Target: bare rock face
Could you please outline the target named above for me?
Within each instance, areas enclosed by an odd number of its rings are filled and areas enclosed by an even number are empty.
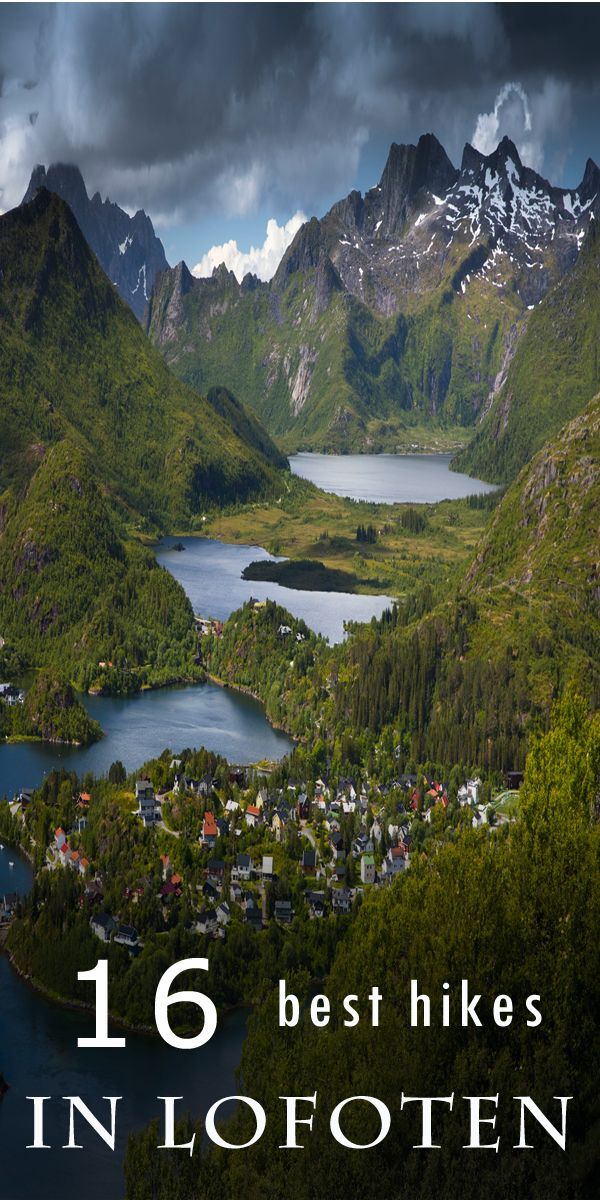
[[[22,203],[29,203],[41,187],[57,194],[69,205],[88,244],[95,254],[100,264],[123,298],[133,310],[139,320],[143,318],[157,275],[168,266],[161,240],[155,235],[151,220],[143,210],[138,210],[132,218],[116,204],[107,199],[103,200],[97,191],[90,200],[81,173],[75,165],[58,163],[46,169],[42,164],[35,167]]]

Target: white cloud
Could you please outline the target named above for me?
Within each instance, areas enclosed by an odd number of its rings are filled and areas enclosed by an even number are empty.
[[[475,130],[472,139],[473,146],[482,154],[489,155],[496,147],[499,141],[500,121],[500,113],[513,95],[520,100],[522,107],[522,127],[525,132],[531,132],[531,114],[527,95],[521,84],[517,82],[507,82],[497,94],[492,112],[478,114]]]
[[[281,227],[274,218],[270,218],[267,223],[265,240],[261,247],[252,247],[247,251],[240,250],[236,240],[232,239],[222,245],[217,245],[210,248],[192,270],[192,274],[198,277],[206,277],[211,275],[214,268],[223,263],[234,272],[240,283],[247,272],[255,274],[262,280],[269,280],[274,274],[285,251],[292,241],[297,232],[307,219],[304,213],[298,211]]]
[[[566,82],[547,78],[539,92],[527,93],[520,82],[507,82],[497,94],[492,111],[478,115],[474,132],[471,140],[474,147],[484,154],[490,154],[496,147],[501,137],[506,133],[514,140],[523,163],[540,172],[544,166],[548,145],[555,148],[557,137],[565,132],[571,122],[571,86]],[[557,164],[556,147],[550,156],[555,160],[549,165],[562,173],[562,164]]]

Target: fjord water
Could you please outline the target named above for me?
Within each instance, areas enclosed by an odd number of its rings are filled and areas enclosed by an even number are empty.
[[[398,454],[358,455],[331,455],[305,452],[289,457],[292,473],[309,480],[322,489],[340,496],[377,503],[432,503],[495,490],[493,485],[450,470],[451,454],[402,455]]]
[[[77,1037],[94,1035],[93,1013],[67,1010],[51,1003],[23,982],[12,970],[6,956],[0,954],[0,1069],[10,1087],[0,1103],[0,1200],[16,1200],[22,1196],[23,1179],[27,1179],[27,1200],[74,1200],[82,1195],[91,1200],[117,1200],[124,1195],[122,1164],[129,1130],[142,1128],[153,1117],[161,1117],[162,1107],[156,1095],[183,1095],[180,1112],[188,1110],[201,1117],[218,1098],[236,1093],[235,1077],[246,1029],[247,1012],[241,1010],[219,1020],[216,1034],[204,1048],[186,1053],[166,1046],[160,1039],[125,1031],[126,1048],[101,1051],[78,1049]],[[114,1154],[81,1120],[76,1124],[77,1139],[85,1149],[78,1154],[61,1150],[68,1137],[68,1105],[62,1101],[46,1102],[46,1139],[52,1150],[26,1150],[32,1139],[32,1103],[25,1098],[29,1095],[80,1095],[102,1122],[109,1123],[109,1107],[103,1096],[119,1095],[116,1148]],[[26,861],[7,845],[0,852],[0,893],[18,891],[24,895],[31,887],[31,871]]]
[[[271,555],[261,546],[232,545],[213,539],[194,537],[181,539],[167,538],[159,545],[157,560],[171,572],[184,588],[196,613],[223,620],[252,597],[257,600],[272,599],[287,609],[296,617],[303,619],[310,628],[335,642],[344,639],[344,621],[365,622],[380,614],[394,602],[388,595],[361,595],[348,593],[296,590],[273,582],[247,581],[241,578],[243,569],[252,561],[284,561]],[[174,545],[184,545],[184,551],[175,551]]]

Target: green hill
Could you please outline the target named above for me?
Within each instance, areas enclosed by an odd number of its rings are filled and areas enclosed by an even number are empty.
[[[518,345],[504,384],[496,395],[472,442],[456,457],[453,464],[456,468],[495,482],[505,482],[513,478],[549,437],[554,436],[569,418],[577,414],[600,388],[600,234],[597,221],[591,221],[580,255],[570,272],[541,302],[538,308],[529,317],[526,330]]]
[[[139,514],[154,527],[190,522],[208,506],[244,500],[272,492],[284,460],[254,420],[230,397],[220,392],[204,398],[175,380],[93,257],[67,205],[55,195],[41,189],[33,201],[0,217],[0,495],[8,486],[20,487],[30,478],[44,449],[66,437],[87,453],[92,470],[113,504],[136,519]]]
[[[16,510],[11,516],[0,539],[0,631],[9,649],[14,646],[30,664],[59,664],[83,687],[94,685],[115,690],[134,690],[145,683],[161,683],[198,676],[192,609],[182,589],[168,572],[158,566],[151,551],[133,542],[124,542],[118,535],[112,515],[95,482],[90,463],[83,452],[65,439],[45,454]],[[113,665],[99,668],[99,662]]]

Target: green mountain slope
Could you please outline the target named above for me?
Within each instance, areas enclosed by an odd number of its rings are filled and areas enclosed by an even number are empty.
[[[470,445],[454,459],[456,468],[496,482],[505,482],[513,478],[546,440],[556,434],[565,421],[580,411],[600,387],[600,234],[597,221],[593,221],[585,238],[579,258],[569,273],[542,301],[536,311],[531,313],[504,382]]]
[[[92,256],[68,207],[56,196],[41,189],[32,202],[0,217],[0,493],[10,485],[21,486],[32,474],[42,449],[66,437],[86,452],[97,478],[120,510],[140,514],[154,525],[189,522],[207,506],[268,494],[274,488],[283,459],[273,445],[235,401],[219,396],[201,397],[174,379]]]
[[[462,246],[455,248],[429,293],[418,298],[404,313],[381,314],[343,288],[327,253],[328,240],[315,219],[300,231],[270,286],[248,276],[241,284],[222,266],[208,279],[193,279],[184,264],[158,277],[149,310],[148,333],[178,377],[202,391],[224,382],[259,415],[259,419],[285,448],[381,450],[422,440],[422,427],[427,428],[426,444],[455,445],[465,438],[500,369],[510,331],[521,315],[522,306],[513,293],[501,299],[487,281],[473,281],[468,300],[451,283],[469,256]]]
[[[204,390],[218,383],[231,387],[286,448],[357,450],[464,443],[506,371],[530,312],[576,260],[600,193],[600,172],[591,159],[577,191],[558,189],[521,163],[516,148],[506,137],[488,157],[466,145],[460,169],[455,169],[434,135],[428,134],[415,146],[392,146],[380,183],[364,195],[354,191],[319,220],[313,217],[298,232],[269,284],[247,275],[241,283],[222,264],[209,279],[195,279],[182,263],[158,277],[148,313],[149,334],[179,377]]]
[[[79,448],[65,440],[48,450],[34,474],[23,499],[8,520],[0,541],[0,631],[8,646],[14,646],[32,664],[59,664],[82,686],[105,686],[115,690],[134,690],[145,682],[158,683],[198,675],[192,609],[183,591],[168,572],[158,566],[152,552],[134,543],[124,543],[117,533],[112,515],[93,478],[90,462]],[[100,670],[99,661],[114,665]]]

